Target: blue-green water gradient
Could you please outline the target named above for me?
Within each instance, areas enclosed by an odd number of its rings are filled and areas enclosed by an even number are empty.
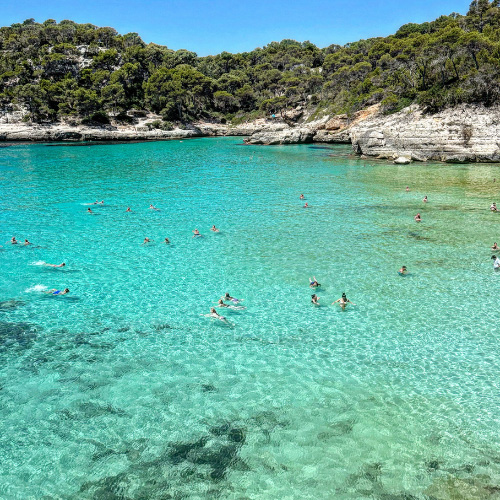
[[[272,147],[241,146],[235,138],[110,145],[16,145],[0,148],[0,479],[0,499],[131,499],[198,498],[267,499],[453,498],[453,489],[473,488],[486,498],[500,485],[499,416],[500,393],[499,307],[500,273],[493,272],[490,245],[500,239],[500,215],[489,211],[490,202],[499,200],[500,171],[496,165],[391,164],[349,158],[347,147],[284,146]],[[225,292],[244,300],[245,311],[217,310],[228,318],[230,325],[203,317]],[[310,303],[309,276],[321,282],[319,309]],[[344,292],[356,306],[329,305]],[[70,288],[67,296],[53,298],[41,290]],[[11,236],[34,243],[27,247],[8,244]],[[405,264],[410,274],[402,278],[396,271]],[[93,216],[85,204],[104,199],[104,205],[92,205]],[[67,264],[58,270],[39,263]],[[302,192],[311,208],[303,209]],[[191,237],[197,227],[204,237]],[[420,211],[423,223],[412,219]],[[221,233],[208,230],[215,223]]]

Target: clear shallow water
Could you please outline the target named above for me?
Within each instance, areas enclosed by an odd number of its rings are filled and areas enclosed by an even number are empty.
[[[499,275],[492,272],[490,245],[500,238],[500,216],[487,210],[492,201],[498,202],[500,171],[495,165],[394,165],[349,159],[346,147],[241,147],[237,138],[113,145],[17,145],[0,149],[0,302],[0,487],[0,498],[101,499],[178,498],[291,499],[496,498],[500,484],[498,307]],[[202,316],[225,291],[243,299],[248,310],[223,312],[233,324],[232,328]],[[308,277],[315,275],[322,284],[319,309],[311,305]],[[345,291],[356,305],[344,310],[328,305]],[[67,287],[72,294],[51,298],[37,289]],[[33,247],[17,247],[5,243],[13,236],[33,242]],[[33,264],[41,261],[67,264],[63,270]],[[97,199],[106,201],[87,215],[87,205]],[[411,274],[401,278],[396,271],[405,263]],[[311,209],[304,210],[298,194],[304,193]],[[423,215],[421,225],[412,220],[417,211]],[[213,223],[222,230],[218,235],[208,231]],[[205,237],[192,239],[195,226]],[[155,242],[141,245],[146,235]],[[161,211],[147,210],[151,202]]]

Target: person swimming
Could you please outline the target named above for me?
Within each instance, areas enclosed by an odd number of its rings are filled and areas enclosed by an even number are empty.
[[[226,323],[228,323],[227,319],[223,316],[218,314],[214,307],[213,307],[210,309],[210,313],[205,315],[204,316],[222,321]]]
[[[213,225],[210,230],[214,232],[219,232],[219,229],[215,227],[217,226]]]
[[[409,192],[410,190],[409,186],[406,186],[406,192]]]
[[[217,303],[216,307],[227,308],[234,310],[243,310],[247,308],[243,306],[241,306],[225,304],[222,299],[219,299],[218,303]]]
[[[428,198],[427,195],[423,198],[423,202],[426,203],[428,202]]]
[[[229,301],[230,301],[236,304],[242,301],[244,299],[238,299],[231,296],[226,292],[224,296],[223,295],[222,300]]]
[[[491,248],[491,250],[500,250],[500,248],[495,241],[493,245]]]
[[[126,210],[126,212],[131,212],[131,210],[129,206]]]
[[[417,222],[421,222],[422,218],[421,220],[421,216],[420,213],[416,213],[418,214],[414,217],[414,220]]]
[[[316,279],[314,275],[313,278],[314,279],[309,278],[310,283],[310,287],[312,288],[316,287],[320,287],[321,286]]]
[[[65,290],[52,289],[48,291],[45,291],[44,293],[52,295],[64,295],[70,292],[71,291],[67,288],[63,289]]]
[[[307,201],[303,207],[304,208],[309,208],[308,202]]]
[[[299,199],[301,200],[305,200],[305,198],[303,194],[301,194]]]
[[[9,243],[12,244],[18,244],[18,242],[15,237],[16,236],[13,236],[10,241]]]
[[[146,244],[151,242],[152,240],[150,238],[146,237],[145,238],[143,242],[143,244]]]
[[[56,268],[60,268],[65,266],[66,264],[64,262],[60,264],[57,265],[44,262],[43,265],[46,266]]]
[[[198,229],[195,228],[195,230],[191,232],[193,232],[193,238],[197,237],[201,237],[202,236]]]
[[[170,244],[170,241],[167,236],[164,241],[165,244]]]
[[[493,268],[495,269],[499,269],[500,267],[500,258],[497,258],[496,255],[494,255],[490,258],[495,261],[493,263]]]
[[[87,209],[87,213],[93,214],[93,213],[90,207]]]
[[[24,244],[25,246],[33,244],[27,239],[25,239]]]
[[[490,210],[495,212],[499,211],[497,209],[496,203],[494,202],[493,202],[490,207]]]
[[[401,275],[406,275],[407,273],[407,268],[406,266],[402,266],[400,270],[397,272]]]
[[[158,207],[157,209],[153,204],[150,204],[149,209],[157,211],[159,211]]]
[[[319,298],[316,294],[312,294],[311,299],[311,303],[315,305],[320,305],[319,302]]]
[[[333,302],[332,305],[338,302],[341,308],[344,309],[348,303],[351,303],[353,305],[357,305],[353,303],[348,299],[347,298],[345,292],[343,292],[341,298]]]

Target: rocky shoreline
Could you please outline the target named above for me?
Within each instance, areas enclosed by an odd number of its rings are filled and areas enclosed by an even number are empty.
[[[401,164],[413,161],[436,161],[462,163],[475,162],[500,162],[500,106],[488,108],[480,105],[462,105],[434,114],[426,114],[417,106],[411,106],[391,115],[385,115],[380,112],[379,105],[375,105],[352,116],[340,115],[321,119],[292,126],[283,121],[262,119],[236,126],[201,122],[170,130],[150,129],[143,124],[139,126],[116,126],[108,125],[97,127],[78,125],[74,126],[62,124],[32,125],[24,123],[0,123],[0,142],[100,141],[139,141],[184,139],[197,137],[242,136],[246,144],[269,145],[310,143],[314,142],[351,144],[355,153],[364,156],[394,160]]]

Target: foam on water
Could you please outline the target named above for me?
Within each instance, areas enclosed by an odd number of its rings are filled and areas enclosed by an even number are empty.
[[[222,138],[78,148],[68,146],[18,145],[0,149],[0,241],[28,238],[34,246],[6,245],[1,254],[0,293],[0,498],[190,498],[308,498],[315,499],[492,498],[500,484],[500,460],[496,444],[499,432],[500,362],[497,296],[500,276],[492,270],[490,246],[499,239],[499,216],[488,209],[497,196],[497,165],[397,165],[349,159],[343,146],[320,149],[305,146],[240,148],[238,139]],[[245,310],[217,309],[234,327],[203,317],[225,292],[244,299]],[[67,262],[63,271],[46,273],[36,266],[43,262]],[[91,208],[100,217],[89,217],[82,202],[98,198],[106,203]],[[344,292],[354,304],[344,309],[329,305]],[[69,287],[71,293],[59,298],[35,292]],[[311,291],[308,277],[316,276],[323,287]],[[321,307],[311,305],[311,293],[319,294]],[[396,271],[406,264],[410,273],[402,278]],[[312,208],[303,211],[302,192]],[[218,235],[209,231],[213,223],[222,230]],[[418,211],[423,217],[419,225],[412,218]],[[196,227],[205,237],[191,237]],[[154,244],[142,245],[147,236]]]

